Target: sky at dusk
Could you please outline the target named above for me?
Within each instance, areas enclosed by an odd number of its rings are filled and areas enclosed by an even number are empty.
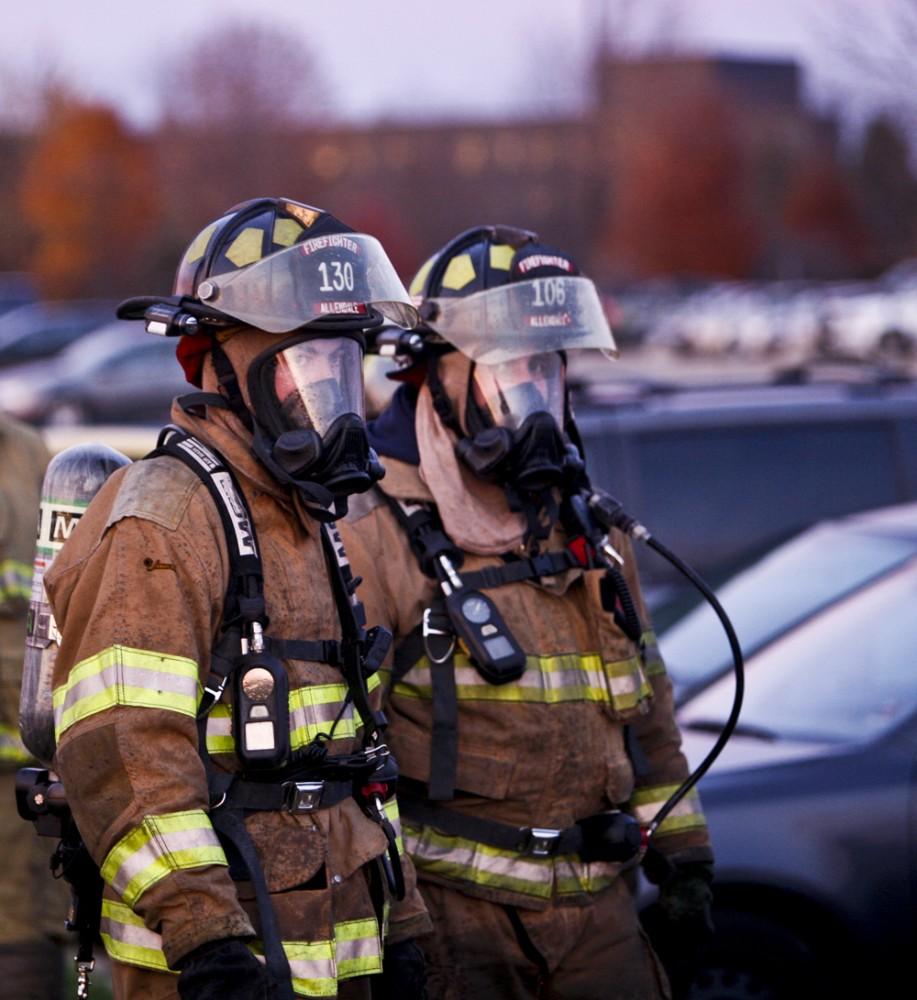
[[[583,68],[595,47],[603,6],[610,33],[638,52],[653,40],[681,49],[796,58],[807,67],[806,91],[824,107],[846,100],[836,89],[838,73],[827,54],[823,28],[838,0],[613,0],[469,0],[454,5],[408,0],[386,5],[369,0],[165,0],[128,4],[121,0],[83,0],[80,4],[46,1],[8,7],[0,40],[0,95],[10,111],[7,81],[55,69],[87,95],[115,103],[140,125],[156,118],[157,82],[163,62],[197,44],[205,46],[214,29],[231,20],[278,25],[293,38],[301,38],[316,59],[336,117],[351,121],[390,118],[491,117],[570,112],[583,101]],[[877,8],[891,0],[869,0]]]

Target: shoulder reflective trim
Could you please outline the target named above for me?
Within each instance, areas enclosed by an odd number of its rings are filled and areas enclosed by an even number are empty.
[[[202,809],[146,817],[141,824],[120,840],[107,855],[101,867],[102,878],[132,907],[145,891],[174,871],[216,865],[227,866],[226,857],[206,813]]]
[[[374,918],[347,921],[335,924],[335,956],[337,976],[339,981],[358,976],[382,972],[382,946],[378,923]]]
[[[691,790],[685,798],[680,801],[655,832],[655,837],[706,827],[707,823],[703,813],[699,796],[696,788]],[[679,788],[677,784],[650,786],[636,790],[630,798],[629,809],[642,825],[648,826],[668,799]]]
[[[117,706],[141,707],[173,711],[193,718],[196,714],[199,691],[197,664],[191,659],[118,645],[113,645],[73,666],[65,683],[54,690],[52,699],[55,719],[55,734],[58,741],[68,728],[82,719]]]
[[[599,653],[574,653],[549,656],[527,656],[525,672],[518,681],[500,686],[488,684],[472,665],[467,655],[459,653],[454,657],[457,697],[461,700],[475,700],[548,703],[586,701],[612,704],[618,710],[632,709],[653,695],[638,655],[622,661],[603,663]],[[424,655],[394,687],[394,694],[426,700],[432,700],[431,663]]]
[[[14,559],[7,559],[0,562],[0,608],[4,603],[28,600],[31,595],[32,566]]]
[[[291,739],[291,749],[295,751],[311,744],[318,735],[328,732],[340,712],[340,718],[334,732],[334,739],[354,738],[360,727],[355,719],[353,704],[349,702],[341,712],[349,689],[343,682],[323,685],[311,685],[293,689],[289,696]],[[235,753],[231,722],[231,707],[219,702],[208,715],[206,735],[207,750],[212,754]],[[367,688],[372,693],[382,682],[377,673],[367,680]]]
[[[644,668],[648,677],[666,674],[666,668],[658,645],[657,636],[653,630],[645,630],[641,636],[641,645],[643,649]]]
[[[106,952],[110,957],[123,963],[168,973],[175,974],[168,966],[162,947],[161,935],[148,929],[141,918],[123,903],[103,898],[100,932]]]
[[[32,761],[33,757],[25,747],[16,728],[0,723],[0,762],[25,763]]]

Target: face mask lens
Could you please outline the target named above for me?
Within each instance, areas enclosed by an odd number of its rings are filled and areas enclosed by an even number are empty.
[[[322,338],[304,341],[278,353],[274,362],[270,380],[281,423],[285,430],[312,429],[322,436],[337,418],[348,412],[363,418],[362,350],[357,342],[348,338]]]
[[[564,378],[563,363],[560,354],[538,354],[493,365],[476,364],[471,388],[477,405],[488,412],[495,426],[516,430],[532,413],[545,412],[551,415],[559,426],[563,424]]]

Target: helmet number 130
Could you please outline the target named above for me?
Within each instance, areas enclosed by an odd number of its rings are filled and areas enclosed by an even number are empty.
[[[327,261],[317,264],[322,280],[320,287],[321,292],[341,291],[345,290],[350,292],[354,291],[354,271],[352,263],[335,261],[330,262],[330,269]]]
[[[566,297],[566,290],[563,280],[558,278],[540,278],[533,281],[534,296],[533,303],[535,307],[549,307],[563,305]]]

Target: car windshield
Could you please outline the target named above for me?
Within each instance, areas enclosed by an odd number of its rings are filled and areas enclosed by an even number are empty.
[[[912,661],[917,644],[917,559],[834,605],[748,660],[746,693],[740,725],[772,733],[776,738],[838,742],[858,741],[877,736],[911,714],[917,706],[917,672]],[[687,727],[725,721],[731,705],[734,679],[727,675],[688,702],[680,714],[680,722]]]
[[[840,525],[826,523],[785,544],[719,589],[718,597],[730,617],[746,657],[753,654],[798,623],[871,580],[888,572],[917,553],[917,539],[862,533]],[[722,627],[708,604],[703,604],[669,629],[659,639],[669,673],[679,691],[695,689],[730,669],[732,660]]]

